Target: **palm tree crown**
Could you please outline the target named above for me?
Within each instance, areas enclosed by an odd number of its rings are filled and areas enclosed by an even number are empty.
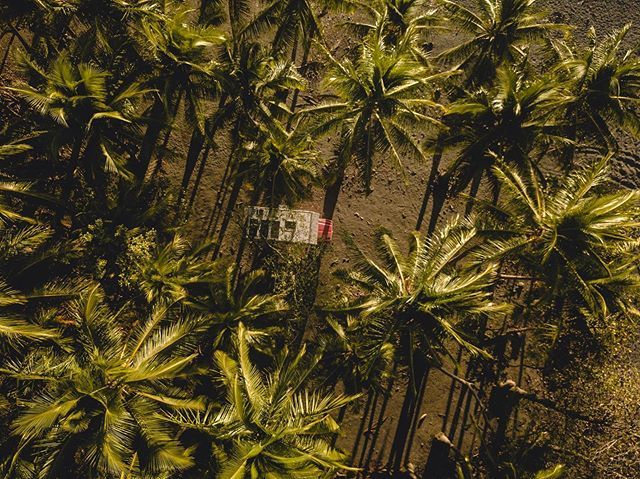
[[[497,264],[488,262],[478,269],[469,269],[460,264],[460,260],[472,250],[479,231],[469,221],[457,219],[424,241],[417,233],[413,235],[411,248],[408,255],[403,256],[389,233],[382,231],[377,244],[381,263],[371,259],[352,243],[357,261],[355,269],[342,274],[346,280],[362,292],[346,307],[347,311],[356,311],[364,317],[383,317],[388,325],[402,336],[411,335],[416,343],[410,345],[412,351],[417,346],[435,359],[443,347],[446,339],[452,339],[475,353],[481,352],[463,337],[456,328],[456,323],[474,316],[500,311],[501,307],[492,303],[489,290],[493,282],[497,269]]]
[[[10,364],[10,375],[27,385],[38,388],[39,392],[31,397],[13,423],[12,433],[20,438],[21,446],[17,455],[24,451],[47,477],[83,476],[87,472],[91,477],[132,474],[163,474],[184,469],[193,464],[188,452],[180,446],[162,414],[176,408],[190,410],[203,408],[202,402],[183,391],[171,387],[171,381],[184,375],[185,369],[194,358],[191,338],[200,323],[193,320],[171,319],[167,306],[159,307],[132,332],[123,331],[117,326],[119,319],[102,304],[102,295],[96,287],[71,306],[66,340],[60,355],[51,350],[35,351],[19,364]],[[77,471],[69,471],[69,466],[75,462],[72,458],[80,458]]]
[[[607,181],[608,156],[589,168],[580,169],[567,177],[554,189],[543,189],[533,173],[528,180],[505,165],[494,170],[508,192],[501,206],[513,228],[507,235],[508,239],[490,244],[488,250],[498,251],[501,256],[516,254],[524,264],[538,273],[548,286],[547,293],[551,299],[563,296],[574,299],[581,298],[582,304],[595,314],[606,316],[609,311],[633,310],[631,299],[640,284],[640,278],[634,265],[637,252],[637,232],[640,209],[640,192],[636,190],[602,193],[597,189]]]
[[[577,53],[567,49],[560,49],[561,59],[557,69],[561,78],[565,80],[572,96],[569,106],[569,115],[579,130],[588,136],[594,136],[605,143],[609,149],[617,149],[617,141],[612,131],[612,127],[620,127],[635,136],[640,135],[640,126],[638,122],[635,108],[640,98],[640,60],[632,50],[622,50],[624,40],[631,26],[627,25],[621,29],[606,36],[599,42],[593,29],[590,33],[591,46],[583,52]]]
[[[345,170],[354,159],[366,191],[370,192],[375,153],[389,154],[399,170],[403,171],[402,154],[408,154],[421,159],[423,152],[412,136],[416,127],[441,126],[432,113],[443,108],[436,102],[428,99],[427,94],[432,83],[449,75],[434,73],[415,59],[414,54],[406,49],[385,44],[382,29],[375,29],[364,42],[359,56],[355,62],[348,60],[339,61],[327,52],[333,66],[327,82],[340,101],[323,104],[300,111],[307,118],[312,117],[310,131],[314,137],[338,130],[340,137],[336,155],[334,190],[325,197],[324,217],[332,217]]]
[[[459,147],[456,159],[449,168],[449,175],[452,179],[450,186],[454,192],[459,192],[467,186],[473,177],[486,173],[496,186],[496,182],[491,173],[491,167],[497,161],[503,161],[526,171],[533,160],[529,157],[536,147],[546,147],[569,142],[562,137],[564,124],[559,113],[570,101],[570,95],[556,79],[545,77],[529,80],[519,69],[503,66],[498,69],[494,84],[489,88],[480,88],[453,102],[449,107],[443,121],[451,128],[444,135],[444,146]]]
[[[237,479],[255,477],[274,478],[331,477],[339,470],[348,468],[344,463],[345,455],[329,444],[338,427],[331,414],[355,398],[341,395],[331,396],[303,389],[303,385],[319,358],[307,358],[304,347],[295,357],[288,358],[281,356],[274,371],[268,374],[261,373],[250,360],[245,328],[240,324],[238,335],[237,360],[220,351],[216,351],[216,359],[227,394],[225,403],[219,411],[173,415],[173,421],[182,427],[193,428],[210,433],[226,449],[224,467],[218,479]]]
[[[517,64],[525,57],[528,46],[534,43],[544,43],[552,31],[567,31],[567,26],[545,22],[546,14],[535,9],[536,0],[477,0],[477,11],[473,11],[462,4],[453,0],[440,0],[447,15],[446,20],[455,28],[470,35],[468,40],[439,54],[441,60],[454,63],[460,68],[465,68],[472,83],[481,83],[493,76],[494,69],[504,63]]]

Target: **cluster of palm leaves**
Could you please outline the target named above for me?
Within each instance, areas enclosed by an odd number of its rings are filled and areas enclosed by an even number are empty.
[[[474,6],[453,0],[275,0],[262,3],[243,0],[24,0],[0,2],[0,474],[8,478],[314,478],[367,473],[399,371],[408,377],[388,457],[380,464],[390,478],[406,473],[430,369],[440,371],[474,395],[485,421],[481,450],[471,459],[453,446],[458,477],[524,478],[536,472],[506,463],[507,447],[485,411],[488,395],[457,375],[463,356],[470,370],[488,372],[483,384],[504,377],[504,323],[536,332],[539,349],[558,350],[567,336],[597,337],[598,332],[637,315],[640,191],[622,189],[611,180],[621,135],[639,136],[640,58],[624,45],[630,25],[603,36],[589,30],[585,47],[576,46],[570,26],[548,22],[534,0],[478,0]],[[406,182],[405,164],[431,163],[418,230],[429,203],[433,207],[427,235],[415,231],[405,252],[390,230],[379,229],[373,256],[357,238],[344,238],[351,255],[350,269],[337,273],[341,294],[315,309],[297,297],[315,298],[315,291],[278,292],[279,270],[263,270],[270,250],[261,244],[247,272],[246,241],[226,234],[240,217],[239,202],[292,208],[323,190],[325,218],[333,218],[348,174],[355,173],[366,195],[372,195],[378,166],[387,160]],[[376,427],[369,431],[358,462],[336,446],[342,421],[362,394],[368,398],[361,424],[374,425],[378,400],[383,398]],[[215,176],[213,207],[202,215],[196,198]],[[359,40],[353,44],[333,45],[326,32],[336,29]],[[464,216],[439,218],[446,201],[465,210]],[[516,294],[505,292],[513,279],[530,285]],[[557,466],[535,477],[558,477],[564,467]],[[456,43],[439,49],[437,35]],[[312,73],[319,58],[322,82]]]

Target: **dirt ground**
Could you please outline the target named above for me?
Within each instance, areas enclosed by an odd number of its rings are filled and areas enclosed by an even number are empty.
[[[429,170],[429,163],[408,159],[405,164],[405,178],[400,177],[391,164],[383,158],[377,158],[371,194],[366,196],[353,171],[349,171],[334,216],[334,239],[323,259],[317,296],[317,303],[326,303],[340,288],[331,275],[336,269],[348,267],[348,257],[341,237],[345,234],[353,234],[360,245],[368,250],[377,227],[382,226],[395,232],[398,239],[404,239],[415,228]],[[640,0],[541,0],[549,12],[550,20],[575,24],[581,34],[593,25],[600,34],[634,21],[638,27],[633,29],[629,37],[630,45],[636,46],[640,40]],[[425,463],[431,438],[443,428],[443,419],[452,381],[437,371],[430,376],[421,410],[425,417],[416,433],[410,460],[419,470]],[[229,155],[229,145],[222,140],[217,149],[211,154],[188,227],[195,239],[201,239],[218,191],[218,187]],[[396,418],[401,406],[406,382],[405,374],[399,374],[386,412],[384,421],[373,456],[374,462],[379,458],[383,463],[388,455]],[[617,160],[615,174],[620,184],[629,187],[640,185],[640,154],[637,143],[623,138],[622,151]],[[177,188],[188,146],[189,134],[179,120],[172,138],[171,147],[174,160],[165,162],[165,171]],[[355,43],[334,26],[345,20],[345,15],[335,17],[327,16],[324,20],[328,42],[337,52],[338,56]],[[365,399],[359,408],[347,415],[339,445],[350,451],[355,438]],[[226,237],[223,254],[234,255],[240,238],[240,221],[242,209],[246,204],[246,195],[238,204],[232,226]],[[322,191],[318,190],[311,201],[299,207],[321,211]],[[455,35],[434,38],[435,51],[456,42]],[[459,210],[461,199],[446,206],[442,216],[445,220]],[[312,96],[319,88],[316,78],[310,78],[310,84],[306,95]],[[331,155],[331,139],[320,145],[322,154]],[[312,55],[312,61],[322,63],[322,58]],[[429,204],[426,217],[427,224],[431,208]],[[425,138],[426,132],[417,134]]]
[[[382,226],[396,233],[397,239],[402,239],[415,229],[430,164],[410,159],[405,162],[405,177],[400,176],[390,163],[383,158],[377,158],[371,195],[366,196],[353,170],[348,173],[334,217],[334,240],[323,258],[317,297],[318,303],[326,303],[340,288],[331,274],[337,269],[348,267],[348,258],[341,236],[352,233],[364,249],[369,249],[376,228]],[[634,20],[638,26],[629,34],[629,44],[636,46],[640,37],[640,0],[547,0],[542,3],[547,10],[551,21],[565,22],[576,26],[578,38],[593,26],[601,35]],[[419,471],[426,461],[430,442],[434,435],[443,429],[443,420],[452,380],[435,371],[429,379],[420,415],[426,415],[416,433],[410,459]],[[214,153],[205,175],[191,223],[199,231],[213,204],[219,182],[228,154],[228,147],[223,146]],[[395,419],[401,407],[406,381],[405,374],[400,374],[394,388],[372,458],[374,462],[386,462],[395,429]],[[621,152],[616,163],[615,176],[618,182],[627,187],[640,186],[640,156],[636,142],[623,138]],[[335,26],[346,19],[343,14],[337,18],[325,18],[327,42],[338,56],[353,45],[353,39],[344,36]],[[350,452],[358,430],[365,398],[358,407],[345,418],[342,437],[338,444]],[[240,232],[239,219],[241,208],[246,205],[241,202],[236,211],[236,220],[226,239],[224,253],[234,255]],[[442,35],[434,39],[435,51],[456,43],[455,35]],[[322,191],[316,191],[313,199],[299,208],[322,211]],[[462,198],[447,205],[441,216],[443,221],[460,209]],[[327,140],[320,145],[322,154],[331,155],[331,141]],[[312,96],[319,86],[312,77],[306,94]],[[422,231],[426,229],[431,208],[429,203]],[[177,150],[185,150],[187,146],[184,140]],[[312,61],[322,63],[322,58],[312,56]],[[471,447],[468,433],[464,444]],[[421,138],[430,133],[418,133]],[[176,171],[181,171],[180,165],[176,164]]]

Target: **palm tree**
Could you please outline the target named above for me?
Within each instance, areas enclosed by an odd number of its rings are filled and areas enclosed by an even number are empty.
[[[282,100],[290,89],[303,86],[302,80],[293,66],[289,62],[279,61],[270,55],[267,55],[258,44],[242,43],[235,52],[230,50],[226,54],[231,55],[226,63],[228,70],[226,74],[227,100],[223,108],[219,110],[225,121],[231,124],[232,146],[216,207],[212,213],[207,230],[211,227],[219,213],[230,179],[233,179],[225,213],[221,223],[216,249],[214,256],[218,255],[225,234],[246,178],[239,173],[238,149],[244,141],[255,136],[255,125],[266,125],[277,119],[285,118],[289,113]],[[202,171],[205,157],[200,169]]]
[[[239,147],[245,138],[253,138],[256,124],[267,124],[277,119],[284,119],[289,113],[282,101],[291,89],[302,88],[305,84],[291,63],[279,60],[265,52],[259,44],[247,42],[237,46],[231,44],[226,51],[221,68],[222,93],[218,107],[207,123],[206,134],[199,139],[192,139],[182,181],[181,196],[186,191],[198,159],[196,152],[203,148],[206,139],[209,145],[203,156],[193,189],[191,204],[199,186],[199,182],[203,172],[210,147],[215,145],[214,134],[227,124],[232,124],[232,147],[225,176],[222,180],[222,189],[239,165],[235,157]],[[240,180],[236,178],[237,189],[242,186]]]
[[[26,318],[24,314],[27,304],[34,304],[45,295],[43,291],[34,291],[27,293],[19,291],[6,282],[6,279],[15,279],[15,270],[23,266],[25,261],[33,261],[35,256],[45,247],[53,232],[49,228],[37,225],[33,225],[20,228],[2,226],[0,228],[0,259],[3,265],[0,276],[0,349],[4,354],[9,349],[17,350],[25,346],[25,341],[41,341],[58,339],[59,335],[56,331],[44,328],[39,324]],[[52,299],[53,293],[50,287],[47,296]],[[17,268],[13,267],[17,259],[21,265]]]
[[[20,390],[25,395],[22,410],[12,423],[12,433],[20,440],[10,468],[21,458],[33,461],[38,471],[48,477],[128,477],[132,474],[160,476],[189,468],[193,462],[187,450],[180,446],[169,423],[163,419],[163,414],[178,409],[189,411],[203,409],[202,400],[193,397],[184,389],[171,388],[172,381],[186,375],[186,368],[196,356],[190,338],[201,323],[193,318],[173,318],[166,305],[157,308],[148,319],[142,321],[131,332],[119,327],[120,317],[105,308],[100,291],[95,287],[73,303],[66,319],[66,343],[58,354],[52,349],[33,352],[21,362],[5,364],[5,372],[22,384]]]
[[[454,68],[465,72],[467,87],[476,88],[494,81],[497,68],[503,65],[520,65],[528,59],[528,48],[532,45],[541,45],[553,52],[550,37],[554,31],[568,33],[569,26],[544,22],[545,14],[535,10],[535,0],[477,0],[478,12],[474,12],[468,5],[452,0],[440,0],[444,15],[438,25],[466,33],[471,37],[461,44],[441,52],[436,58],[445,64],[453,64]],[[440,174],[438,170],[445,147],[445,133],[433,141],[433,166],[426,188],[422,207],[417,222],[418,230],[422,224],[429,198],[433,193],[433,208],[428,232],[434,231],[448,191],[447,177]],[[453,101],[459,99],[460,93],[453,90],[451,97]],[[466,211],[470,211],[471,201]]]
[[[491,243],[482,253],[481,258],[515,257],[537,278],[545,284],[543,304],[559,304],[563,299],[604,319],[612,312],[635,311],[630,299],[640,285],[640,277],[634,265],[637,256],[637,228],[640,209],[640,191],[632,190],[614,191],[610,193],[600,192],[600,188],[608,181],[609,156],[589,167],[579,169],[563,179],[556,188],[542,188],[534,173],[526,177],[503,165],[494,169],[508,193],[499,206],[500,218],[506,219],[511,231],[505,231],[503,238]]]
[[[325,366],[327,370],[327,378],[326,383],[330,385],[339,382],[343,383],[346,391],[353,392],[362,391],[367,389],[376,391],[382,388],[383,380],[388,377],[394,360],[396,347],[393,335],[388,334],[388,328],[385,320],[379,317],[363,317],[356,315],[339,315],[328,315],[325,320],[329,330],[321,336],[326,343]]]
[[[570,95],[554,77],[540,77],[529,81],[520,70],[504,66],[497,69],[495,82],[491,88],[481,88],[455,101],[450,105],[443,121],[451,128],[441,139],[443,147],[458,147],[459,151],[447,174],[451,193],[458,193],[472,183],[467,215],[470,211],[483,175],[487,175],[492,184],[495,200],[500,185],[491,174],[493,165],[498,161],[503,161],[521,170],[527,170],[530,164],[538,168],[531,155],[538,148],[544,153],[555,144],[569,143],[563,136],[563,110],[570,100]]]
[[[375,153],[389,153],[398,167],[402,171],[402,154],[407,153],[420,158],[423,153],[412,137],[412,128],[428,125],[440,126],[439,122],[429,113],[442,107],[425,97],[429,84],[448,74],[435,74],[419,63],[407,52],[385,44],[378,29],[367,38],[355,63],[349,60],[339,61],[326,51],[333,65],[327,81],[328,85],[339,96],[339,101],[327,103],[301,111],[302,116],[314,118],[310,131],[314,137],[337,130],[340,136],[334,173],[335,179],[326,192],[323,212],[324,217],[331,218],[335,209],[347,166],[354,160],[359,170],[366,190],[370,191]]]
[[[15,206],[16,200],[34,202],[39,205],[44,204],[50,205],[54,203],[54,199],[47,195],[35,191],[33,183],[24,181],[17,181],[13,174],[4,171],[0,164],[0,224],[9,224],[19,222],[35,223],[35,220],[22,214]],[[31,146],[26,143],[14,143],[0,145],[0,162],[10,157],[26,154],[32,150]]]
[[[256,35],[275,27],[272,43],[274,54],[279,55],[291,49],[291,61],[295,63],[297,56],[298,44],[301,43],[307,56],[312,40],[321,37],[322,28],[318,18],[314,11],[314,6],[310,0],[275,0],[269,2],[267,6],[259,12],[245,27],[245,32]]]
[[[229,353],[235,351],[238,329],[241,323],[245,332],[245,336],[252,347],[269,355],[281,345],[278,340],[282,333],[285,325],[283,315],[290,308],[280,295],[258,292],[260,284],[265,276],[264,270],[253,270],[236,282],[237,274],[237,265],[229,265],[219,277],[219,282],[210,286],[208,294],[200,298],[190,298],[189,303],[195,310],[209,317],[211,326],[205,337],[211,343],[204,349],[212,351],[220,350]]]
[[[47,72],[42,71],[35,63],[27,60],[25,65],[37,79],[36,86],[26,85],[19,88],[7,88],[22,95],[38,113],[51,120],[44,134],[51,145],[54,158],[58,157],[63,146],[70,145],[71,151],[62,188],[60,215],[69,204],[73,188],[75,170],[80,167],[89,183],[95,186],[97,194],[106,195],[105,172],[114,173],[126,179],[130,177],[126,156],[135,138],[135,125],[137,118],[134,102],[148,92],[135,83],[114,85],[109,82],[109,74],[84,63],[74,64],[63,54],[55,60]]]
[[[394,345],[396,361],[402,361],[410,366],[410,381],[396,431],[390,459],[390,466],[395,471],[400,467],[411,420],[419,409],[416,399],[430,364],[437,364],[441,355],[447,350],[447,341],[454,341],[474,355],[485,353],[473,344],[459,328],[471,318],[500,312],[504,307],[491,303],[491,290],[497,270],[497,263],[488,261],[478,268],[465,266],[461,260],[474,249],[479,232],[468,220],[456,220],[426,240],[414,233],[409,255],[403,256],[399,251],[396,242],[388,232],[381,231],[376,245],[381,261],[371,259],[352,243],[356,260],[353,269],[340,274],[355,287],[354,300],[341,309],[350,313],[356,312],[365,318],[376,318],[372,325],[380,338]]]
[[[205,259],[211,248],[211,243],[204,243],[193,248],[183,236],[176,234],[172,240],[152,254],[148,261],[138,265],[138,277],[132,279],[138,282],[139,286],[149,303],[162,302],[175,302],[183,300],[194,301],[199,295],[207,294],[208,286],[214,283],[218,283],[222,269],[221,264]]]
[[[24,346],[25,340],[38,341],[58,339],[57,331],[48,330],[24,317],[28,307],[32,307],[44,299],[48,301],[68,299],[75,292],[61,284],[42,286],[47,280],[31,274],[33,268],[47,258],[46,250],[55,251],[50,242],[53,232],[49,227],[39,224],[15,205],[10,203],[13,198],[50,202],[52,198],[34,191],[31,183],[11,181],[14,178],[5,179],[5,175],[0,168],[0,265],[0,339],[0,351],[7,347],[16,350]],[[31,146],[20,143],[0,145],[0,162],[10,157],[32,151]],[[17,285],[26,290],[20,291]]]
[[[207,142],[207,147],[200,166],[192,195],[191,205],[197,191],[210,148],[215,146],[213,139],[216,132],[226,124],[231,122],[235,123],[233,130],[237,131],[239,126],[244,128],[248,116],[261,115],[268,110],[272,113],[287,114],[287,109],[283,107],[283,100],[291,89],[298,89],[302,87],[302,79],[290,63],[282,61],[271,54],[267,54],[261,45],[247,38],[246,25],[249,20],[249,8],[243,0],[230,0],[227,5],[231,36],[226,43],[224,51],[219,60],[220,64],[218,74],[220,85],[220,96],[218,108],[207,120],[204,132],[194,131],[190,145],[183,177],[180,199],[184,196],[197,163],[199,154]],[[239,134],[234,133],[232,141],[235,149],[238,143]]]
[[[446,50],[438,55],[438,59],[448,63],[452,63],[465,70],[468,80],[472,84],[480,84],[492,78],[496,68],[504,64],[518,64],[525,58],[529,47],[536,44],[547,44],[550,36],[554,32],[569,32],[569,26],[545,22],[546,13],[536,10],[536,0],[477,0],[478,10],[474,11],[462,4],[453,0],[439,0],[446,15],[445,22],[450,24],[452,28],[467,34],[471,37],[459,45]]]
[[[320,171],[321,163],[311,137],[299,126],[288,132],[283,124],[274,119],[267,126],[255,125],[258,132],[256,139],[245,144],[239,167],[239,174],[244,175],[252,185],[255,192],[254,196],[262,194],[264,203],[272,207],[276,207],[284,203],[288,206],[292,206],[299,201],[311,197],[311,187],[320,183]]]
[[[204,129],[204,114],[202,110],[202,98],[211,97],[217,88],[215,75],[218,64],[215,58],[216,48],[226,40],[224,36],[216,27],[195,25],[189,22],[189,10],[180,8],[160,16],[146,16],[141,19],[142,42],[146,44],[151,55],[149,61],[153,68],[154,76],[149,83],[158,93],[148,112],[149,122],[134,169],[138,183],[143,181],[156,148],[162,130],[166,128],[166,136],[163,142],[163,149],[167,145],[172,128],[172,123],[176,116],[183,97],[185,98],[185,109],[187,117],[201,133]]]
[[[237,341],[237,360],[220,351],[214,353],[226,394],[226,401],[219,410],[212,409],[201,413],[175,414],[171,417],[178,426],[206,432],[220,445],[225,454],[224,465],[218,479],[270,477],[292,478],[305,477],[332,477],[337,471],[349,468],[344,464],[345,455],[329,445],[331,438],[339,428],[331,414],[352,401],[355,397],[322,395],[307,388],[308,381],[318,357],[308,359],[304,347],[297,355],[281,355],[274,370],[269,373],[260,372],[250,359],[247,332],[240,323]]]
[[[621,29],[606,36],[598,42],[594,29],[590,31],[591,46],[583,52],[575,52],[569,49],[560,49],[561,60],[557,68],[560,78],[566,82],[572,96],[568,108],[567,117],[570,123],[572,140],[576,140],[578,135],[595,138],[610,150],[617,150],[617,141],[611,129],[620,128],[635,136],[640,135],[640,128],[635,109],[640,97],[640,60],[632,50],[623,51],[623,42],[631,26],[627,25]],[[574,147],[570,151],[572,160]]]
[[[369,21],[353,21],[348,23],[351,29],[364,35],[382,27],[383,37],[387,44],[399,46],[403,43],[407,43],[410,39],[417,60],[422,61],[428,64],[428,53],[424,51],[423,45],[426,41],[427,35],[437,28],[441,28],[442,19],[437,8],[433,8],[430,2],[423,0],[377,0],[369,3],[355,2],[369,17]]]
[[[0,74],[4,71],[12,46],[17,38],[22,48],[31,55],[40,55],[36,44],[42,37],[47,44],[47,50],[56,51],[52,47],[56,38],[67,28],[74,6],[60,0],[26,0],[19,3],[5,3],[0,6],[0,41],[8,34],[9,39],[4,53],[0,62]],[[29,30],[34,33],[30,45],[24,35],[24,30]]]

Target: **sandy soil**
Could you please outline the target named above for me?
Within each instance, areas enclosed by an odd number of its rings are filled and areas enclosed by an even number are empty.
[[[331,274],[338,268],[348,267],[348,258],[340,235],[353,233],[365,250],[370,247],[373,234],[379,225],[396,232],[397,239],[401,239],[415,228],[430,164],[414,160],[407,160],[404,180],[384,158],[379,158],[370,195],[365,196],[354,172],[349,171],[334,218],[335,241],[328,249],[323,259],[318,290],[318,303],[326,302],[339,288]],[[543,0],[551,20],[574,24],[583,32],[594,25],[601,34],[633,20],[639,27],[633,29],[629,37],[630,44],[636,45],[640,39],[640,0]],[[443,429],[442,421],[452,381],[436,371],[430,377],[421,411],[426,415],[416,435],[410,461],[420,469],[426,460],[432,436]],[[188,227],[196,238],[200,239],[213,204],[229,153],[229,143],[220,140],[220,146],[211,154]],[[389,453],[389,447],[404,394],[406,376],[399,373],[372,459],[385,461]],[[623,150],[616,165],[616,177],[620,184],[628,187],[640,185],[640,155],[637,143],[628,139],[622,139]],[[179,123],[170,143],[175,161],[166,161],[165,173],[178,185],[182,171],[182,162],[188,147],[189,133]],[[344,433],[338,444],[350,451],[359,425],[359,418],[365,399],[358,409],[347,415],[344,424]],[[223,254],[234,256],[240,236],[239,218],[246,199],[242,199],[237,207],[235,218],[226,239]],[[353,42],[334,27],[345,17],[335,18],[326,17],[328,39],[335,38],[336,42],[328,42],[342,52]],[[317,190],[313,200],[299,207],[321,210],[322,192]],[[434,40],[437,49],[456,42],[455,36],[440,36]],[[455,201],[446,206],[442,216],[446,218],[459,209]],[[308,93],[312,95],[320,87],[312,77]],[[320,147],[323,154],[330,155],[330,139]],[[431,206],[427,210],[427,223]],[[467,433],[465,443],[469,446]]]
[[[368,196],[364,195],[354,171],[350,171],[342,191],[334,218],[335,239],[323,258],[318,291],[318,302],[323,303],[340,289],[332,277],[332,272],[339,268],[348,267],[348,258],[341,238],[342,234],[353,234],[366,250],[371,244],[371,239],[377,227],[382,226],[396,232],[397,239],[401,239],[414,229],[422,201],[429,167],[428,163],[412,160],[406,161],[406,175],[404,180],[384,158],[378,158],[373,184],[373,192]],[[578,35],[593,26],[602,34],[633,20],[639,25],[629,36],[630,45],[636,45],[640,37],[640,4],[638,0],[573,0],[555,1],[548,0],[542,3],[548,9],[550,20],[577,25]],[[425,464],[431,438],[443,428],[443,418],[452,381],[436,371],[430,377],[421,412],[427,415],[416,433],[410,461],[419,469]],[[192,219],[197,231],[209,212],[228,153],[228,147],[223,146],[212,155],[212,161],[206,173]],[[374,462],[386,462],[395,426],[395,419],[401,407],[407,377],[402,372],[396,382],[373,455]],[[640,185],[640,159],[636,142],[623,138],[622,143],[623,148],[616,165],[616,179],[624,186],[631,187]],[[339,444],[350,452],[355,438],[365,400],[363,398],[359,408],[347,415]],[[333,44],[339,54],[353,42],[334,28],[343,17],[326,19],[327,38],[337,38]],[[237,223],[227,236],[226,254],[234,254],[240,229]],[[299,207],[321,211],[322,191],[317,191],[313,200]],[[454,35],[434,38],[436,50],[457,42]],[[446,207],[442,215],[445,219],[459,209],[454,200]],[[320,86],[311,78],[307,94],[312,95]],[[321,147],[322,154],[331,154],[326,142]],[[470,434],[465,434],[464,447],[470,447]],[[431,208],[429,204],[426,217],[427,223]],[[180,165],[176,165],[176,171],[180,171]]]

